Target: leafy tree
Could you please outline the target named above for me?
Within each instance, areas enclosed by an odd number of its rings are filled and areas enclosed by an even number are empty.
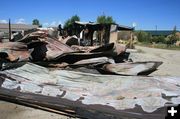
[[[143,42],[150,43],[154,42],[157,43],[166,43],[166,38],[163,36],[153,36],[149,33],[141,31],[137,31],[136,33],[135,31],[135,35],[137,36],[139,42]]]
[[[42,27],[42,26],[39,21],[38,19],[35,19],[32,21],[32,25],[36,25],[40,27]]]
[[[163,36],[155,36],[153,37],[152,38],[152,42],[159,43],[166,43],[165,37]]]
[[[178,27],[174,26],[172,34],[172,40],[176,41],[175,42],[179,40],[179,39],[176,33],[177,33],[177,28]]]
[[[177,33],[176,26],[174,26],[172,34],[168,36],[166,40],[167,42],[167,44],[171,45],[175,43],[177,43],[175,42],[179,40],[179,39],[177,35],[175,34]]]
[[[70,26],[76,21],[80,21],[80,17],[77,15],[75,15],[70,18],[71,19],[66,20],[65,25],[64,23],[64,28],[68,28]]]
[[[152,41],[151,37],[152,38],[151,34],[141,31],[137,31],[136,33],[135,31],[135,35],[136,35],[139,42],[148,42],[146,43],[152,42]]]
[[[98,16],[96,22],[99,23],[103,23],[101,24],[108,23],[115,23],[115,22],[112,17],[113,16],[109,16],[101,15],[102,16]]]
[[[71,23],[75,22],[76,21],[80,21],[80,17],[77,15],[75,15],[71,17]]]

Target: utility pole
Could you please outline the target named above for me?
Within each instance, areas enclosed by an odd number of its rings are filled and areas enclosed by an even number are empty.
[[[11,27],[10,18],[9,21],[9,41],[11,41]]]
[[[155,27],[155,28],[157,32],[157,24]]]

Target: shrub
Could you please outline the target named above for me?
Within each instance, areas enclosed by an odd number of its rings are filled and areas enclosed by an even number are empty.
[[[151,34],[141,31],[137,31],[139,32],[135,32],[135,36],[136,35],[139,42],[147,42],[148,43],[152,42],[151,39],[152,35],[151,37]]]
[[[152,42],[159,43],[166,43],[165,37],[163,36],[155,36],[153,37],[152,38]]]

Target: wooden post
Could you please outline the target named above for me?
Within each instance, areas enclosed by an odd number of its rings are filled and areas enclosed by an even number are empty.
[[[11,41],[11,27],[10,18],[9,21],[9,41]]]
[[[133,49],[134,48],[133,39],[133,32],[131,30],[130,35],[131,35],[130,42],[130,48]]]

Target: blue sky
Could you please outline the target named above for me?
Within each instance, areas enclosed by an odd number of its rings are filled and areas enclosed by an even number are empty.
[[[180,28],[180,0],[0,0],[0,22],[5,23],[10,18],[13,23],[24,23],[31,24],[33,19],[37,18],[45,26],[51,26],[56,25],[59,23],[64,23],[67,19],[76,14],[80,16],[81,21],[96,21],[97,16],[104,14],[107,15],[112,16],[117,23],[119,24],[131,26],[134,22],[136,25],[136,29],[155,29],[156,24],[158,29],[172,29],[176,25],[179,30]]]

